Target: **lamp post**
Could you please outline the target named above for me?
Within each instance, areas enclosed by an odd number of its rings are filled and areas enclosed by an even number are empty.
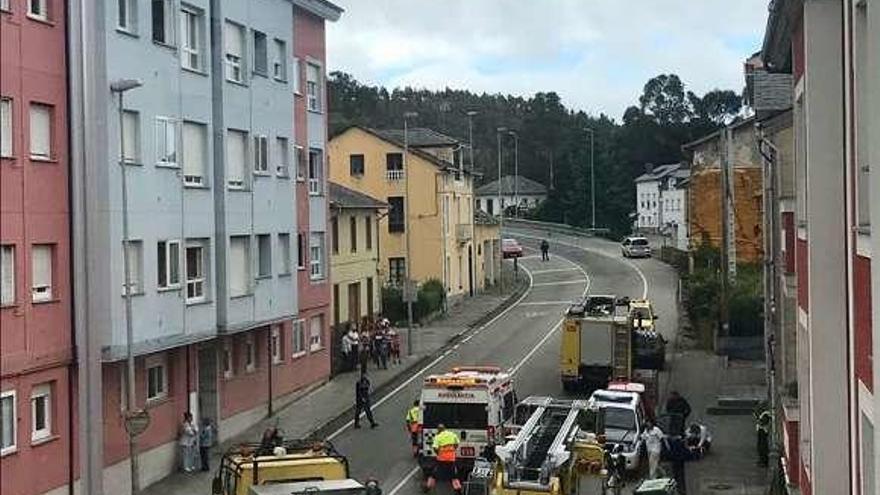
[[[590,176],[591,198],[591,227],[595,233],[596,224],[595,203],[595,187],[594,164],[594,130],[587,126],[584,130],[590,134]]]
[[[408,118],[417,118],[418,114],[415,112],[404,112],[403,116],[404,130],[404,150],[403,161],[405,190],[404,213],[406,262],[405,265],[405,288],[404,293],[406,297],[407,313],[407,349],[408,355],[412,355],[413,351],[413,299],[415,295],[413,292],[413,286],[411,278],[411,267],[412,261],[410,247],[410,225],[409,221],[410,213],[410,195],[409,184],[410,172],[407,165],[408,159]]]
[[[499,256],[499,272],[498,277],[500,290],[503,294],[504,288],[503,265],[503,226],[504,210],[502,184],[502,152],[502,135],[508,131],[508,127],[498,127],[496,132],[498,151],[498,195],[500,212],[499,217],[499,248],[498,252]]]
[[[468,119],[469,147],[469,157],[471,174],[470,179],[470,196],[471,218],[469,219],[471,226],[471,248],[469,254],[469,279],[470,295],[474,296],[475,287],[476,283],[475,278],[476,277],[474,266],[476,261],[474,257],[474,244],[476,243],[475,228],[476,216],[474,182],[474,152],[473,129],[473,119],[479,112],[471,110],[466,112]]]
[[[518,194],[518,133],[514,130],[509,130],[507,134],[511,135],[514,139],[514,207],[514,213],[515,217],[518,217],[519,206],[520,204]]]
[[[139,469],[135,437],[140,433],[132,424],[137,417],[143,417],[142,412],[136,410],[135,373],[135,362],[133,352],[133,329],[131,295],[132,295],[130,261],[130,246],[128,212],[127,169],[125,154],[124,110],[124,93],[144,85],[141,81],[133,79],[122,79],[113,81],[110,85],[110,91],[118,96],[118,119],[120,144],[119,151],[119,161],[121,173],[123,255],[124,273],[124,306],[125,310],[127,378],[126,387],[126,428],[129,438],[129,448],[131,479],[131,493],[135,495],[140,492]]]

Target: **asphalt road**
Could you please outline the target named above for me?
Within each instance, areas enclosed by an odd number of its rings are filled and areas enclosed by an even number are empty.
[[[385,396],[374,398],[374,412],[380,428],[354,430],[348,423],[329,437],[341,452],[348,456],[353,476],[358,479],[373,477],[381,480],[384,493],[391,495],[420,494],[421,474],[411,454],[403,419],[406,410],[419,393],[422,378],[425,373],[442,372],[456,365],[497,365],[515,372],[515,386],[520,397],[532,395],[564,396],[558,374],[559,335],[562,313],[569,303],[588,292],[652,298],[662,318],[660,329],[670,341],[675,337],[675,276],[671,269],[653,260],[623,260],[613,243],[597,239],[584,239],[545,234],[533,229],[517,228],[504,235],[519,239],[526,249],[526,256],[520,260],[523,276],[530,277],[530,288],[517,303],[484,326],[473,330],[463,341],[435,360]],[[537,248],[542,237],[551,241],[550,261],[541,261]],[[438,485],[437,493],[450,493],[448,486]]]

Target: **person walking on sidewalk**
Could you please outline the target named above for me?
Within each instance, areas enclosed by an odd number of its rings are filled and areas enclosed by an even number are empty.
[[[354,422],[354,428],[360,428],[360,415],[362,411],[366,416],[371,425],[371,428],[375,428],[379,425],[374,420],[371,408],[371,384],[366,373],[362,373],[355,387],[356,398]]]
[[[400,334],[395,330],[393,328],[389,328],[387,335],[390,343],[390,355],[389,360],[394,364],[401,364],[401,347]]]
[[[371,340],[369,331],[365,326],[360,333],[359,357],[358,355],[361,375],[366,374],[368,362],[370,358],[370,348]]]
[[[421,413],[419,400],[414,400],[412,407],[408,410],[405,418],[406,428],[410,435],[413,457],[418,457],[420,451],[419,438],[419,434],[421,430]]]
[[[769,411],[765,409],[757,415],[756,422],[757,444],[758,464],[763,467],[767,467],[769,462],[769,437],[770,431],[771,415]]]
[[[210,448],[214,445],[216,437],[216,432],[214,426],[209,418],[202,418],[202,426],[199,432],[199,454],[201,461],[201,471],[210,471],[210,466],[209,456],[210,454]]]
[[[183,421],[181,425],[179,442],[181,457],[181,467],[184,472],[189,473],[194,472],[196,465],[196,460],[198,440],[198,435],[196,427],[193,423],[193,415],[189,412],[183,413]]]
[[[542,261],[548,261],[549,259],[549,244],[547,240],[546,239],[542,239],[540,246],[540,248],[542,256]]]
[[[661,455],[664,438],[664,434],[660,428],[655,425],[651,420],[646,421],[646,430],[641,434],[644,441],[647,452],[649,465],[649,479],[654,479],[657,475],[657,470]]]
[[[682,424],[687,424],[687,419],[691,412],[691,407],[687,400],[676,391],[672,391],[666,403],[666,411],[667,413],[680,415],[682,419]]]

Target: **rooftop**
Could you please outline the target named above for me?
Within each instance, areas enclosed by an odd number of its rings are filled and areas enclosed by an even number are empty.
[[[523,176],[513,176],[509,175],[503,177],[499,180],[492,181],[478,188],[475,193],[479,196],[492,195],[497,195],[499,190],[499,183],[502,193],[513,194],[515,190],[520,194],[524,194],[547,195],[547,188],[542,184]]]
[[[434,147],[455,146],[459,144],[459,140],[428,128],[420,128],[416,127],[407,129],[407,135],[408,145],[415,148],[424,147]],[[374,132],[389,141],[397,142],[402,146],[404,142],[404,131],[401,129],[374,129]]]
[[[329,182],[330,203],[331,207],[340,208],[380,209],[388,207],[387,203],[381,201],[370,196],[335,183]]]
[[[674,163],[672,164],[667,164],[654,166],[651,172],[647,172],[636,178],[635,183],[660,180],[670,174],[675,174],[676,177],[679,177],[679,170],[683,170],[682,163]],[[689,176],[689,170],[686,175]]]

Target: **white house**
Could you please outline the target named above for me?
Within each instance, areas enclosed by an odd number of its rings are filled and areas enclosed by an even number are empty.
[[[476,208],[492,215],[499,215],[502,209],[518,204],[520,209],[531,209],[536,207],[547,198],[547,188],[542,184],[522,176],[503,176],[500,180],[496,180],[479,187],[476,192]]]
[[[680,249],[687,249],[688,244],[687,221],[687,188],[689,181],[690,171],[680,163],[656,166],[646,165],[646,173],[636,178],[636,205],[635,230],[645,232],[661,234],[667,237],[674,246]]]

